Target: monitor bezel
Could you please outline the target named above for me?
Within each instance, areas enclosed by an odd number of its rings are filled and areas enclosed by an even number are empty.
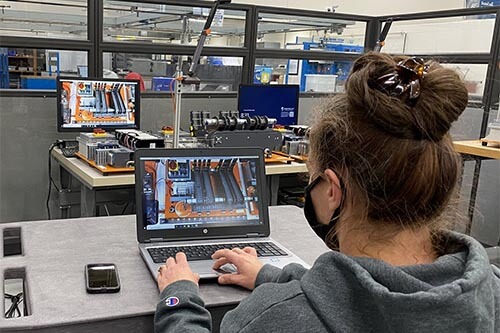
[[[57,132],[93,132],[95,128],[100,128],[108,131],[112,131],[118,129],[133,129],[140,130],[140,120],[141,116],[140,97],[141,94],[140,89],[140,81],[138,80],[115,78],[98,78],[92,77],[88,78],[68,76],[63,77],[59,76],[56,78],[57,98]],[[136,103],[134,127],[129,126],[125,127],[117,125],[115,126],[91,127],[71,128],[63,127],[62,109],[61,100],[62,89],[61,80],[86,81],[111,82],[132,82],[137,84],[137,89],[135,89],[135,105]]]
[[[289,124],[283,126],[289,126],[298,125],[299,104],[300,92],[300,86],[293,84],[240,84],[238,88],[238,95],[237,99],[238,111],[241,117],[241,100],[240,96],[242,87],[250,87],[259,89],[264,88],[273,88],[282,89],[286,88],[290,89],[294,88],[296,92],[296,103],[297,107],[295,117],[294,115],[295,124]],[[264,116],[266,114],[255,114],[260,116]],[[280,125],[284,125],[278,123]]]
[[[137,238],[139,243],[143,243],[159,241],[190,240],[202,239],[243,238],[248,237],[249,235],[266,237],[270,235],[270,229],[268,209],[268,189],[266,181],[264,156],[262,148],[252,147],[241,147],[235,152],[234,148],[196,148],[138,149],[135,153],[135,173],[136,211],[136,220]],[[141,158],[197,157],[198,157],[233,157],[258,156],[259,162],[262,167],[257,169],[257,180],[259,184],[259,189],[261,193],[258,209],[261,214],[262,223],[245,226],[212,227],[184,229],[174,229],[148,230],[144,228],[142,193],[142,188],[141,174],[143,171],[143,166],[140,162]],[[235,232],[236,227],[238,231],[237,235]]]

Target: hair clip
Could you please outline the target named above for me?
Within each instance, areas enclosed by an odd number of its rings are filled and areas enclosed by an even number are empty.
[[[409,98],[414,104],[420,95],[420,91],[421,81],[427,72],[429,66],[425,64],[423,59],[414,57],[412,57],[397,63],[396,70],[392,73],[381,76],[377,81],[378,86],[381,90],[392,96],[400,96],[408,91],[409,91]]]

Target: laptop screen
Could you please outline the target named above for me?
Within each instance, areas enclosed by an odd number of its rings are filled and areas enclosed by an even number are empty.
[[[192,157],[185,156],[153,157],[140,157],[138,161],[142,183],[140,187],[142,203],[142,218],[143,230],[163,230],[168,229],[183,230],[205,228],[260,225],[264,222],[263,214],[258,207],[262,207],[262,192],[265,188],[265,184],[260,184],[257,169],[260,163],[259,156],[217,156],[214,152],[214,156]]]

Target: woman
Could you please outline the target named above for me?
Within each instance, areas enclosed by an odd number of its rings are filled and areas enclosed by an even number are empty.
[[[319,117],[310,134],[310,184],[306,190],[305,216],[313,229],[333,250],[320,256],[310,270],[293,264],[281,270],[267,265],[262,267],[252,248],[219,250],[213,255],[215,269],[230,261],[238,268],[239,274],[220,276],[219,284],[236,284],[255,291],[223,318],[221,332],[500,332],[500,271],[490,265],[483,247],[473,238],[446,230],[442,216],[454,191],[460,172],[460,158],[454,150],[448,130],[468,104],[468,93],[458,74],[433,62],[427,63],[415,58],[394,58],[385,54],[367,53],[354,63],[344,94],[334,97]],[[190,270],[184,254],[168,259],[158,278],[161,299],[154,319],[157,332],[176,331],[210,331],[210,317],[197,293],[198,278]],[[165,301],[171,295],[181,296],[183,308],[167,307]]]

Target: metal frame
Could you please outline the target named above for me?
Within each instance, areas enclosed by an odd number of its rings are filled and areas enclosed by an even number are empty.
[[[489,62],[485,88],[483,96],[484,110],[483,118],[481,128],[480,137],[486,136],[486,134],[489,118],[489,113],[491,108],[495,102],[498,103],[498,93],[500,90],[500,84],[498,77],[500,70],[497,65],[500,60],[500,8],[496,13],[496,19],[490,52],[490,60]],[[496,96],[492,96],[494,92],[498,92]]]
[[[497,7],[481,8],[467,8],[436,11],[421,12],[417,13],[403,14],[388,15],[382,16],[376,18],[381,21],[385,21],[391,17],[394,21],[401,21],[414,20],[425,19],[444,18],[460,16],[482,15],[489,14],[493,14],[497,12],[498,5]]]
[[[221,5],[222,9],[240,10],[246,12],[245,32],[245,41],[244,46],[239,48],[227,47],[214,47],[208,46],[203,50],[202,55],[227,56],[243,58],[242,83],[252,83],[256,59],[261,58],[315,60],[353,60],[359,55],[353,54],[331,53],[316,51],[261,49],[257,49],[258,20],[261,13],[318,18],[366,22],[365,39],[364,47],[366,51],[373,49],[381,29],[382,24],[391,17],[395,22],[402,21],[443,18],[472,15],[497,14],[490,53],[480,53],[472,54],[464,53],[442,54],[433,54],[432,58],[442,62],[472,64],[488,64],[488,70],[483,101],[484,113],[479,137],[484,137],[487,130],[489,112],[496,102],[497,97],[491,95],[500,90],[500,84],[498,80],[493,80],[500,74],[496,64],[500,55],[500,12],[499,7],[475,9],[460,9],[374,17],[370,16],[302,10],[298,9],[284,8],[238,4]],[[126,42],[104,42],[103,37],[103,20],[104,0],[87,0],[87,8],[88,40],[71,40],[1,36],[0,42],[4,47],[42,48],[81,51],[87,52],[88,56],[89,76],[102,76],[103,64],[103,56],[104,52],[129,53],[153,53],[179,55],[191,55],[194,51],[196,46],[184,45],[155,45]],[[142,1],[122,0],[124,2],[158,4],[187,7],[186,6],[209,8],[211,3],[199,0],[146,0]],[[51,96],[52,92],[18,91],[9,89],[0,91],[1,96],[11,95],[16,96]],[[144,95],[154,97],[160,95],[167,97],[168,93],[148,92]],[[429,57],[429,55],[422,54],[417,56]]]

